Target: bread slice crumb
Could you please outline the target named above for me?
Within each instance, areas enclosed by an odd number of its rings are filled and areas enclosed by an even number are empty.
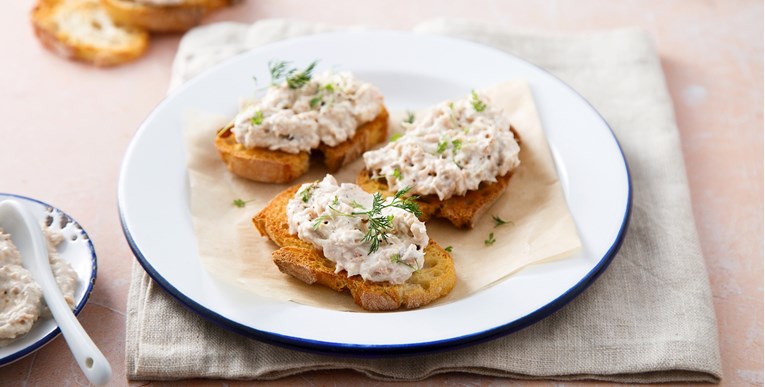
[[[117,25],[110,17],[99,0],[42,0],[33,9],[31,19],[36,36],[45,47],[63,57],[87,62],[99,66],[112,66],[133,60],[141,56],[148,48],[149,36],[145,30]]]

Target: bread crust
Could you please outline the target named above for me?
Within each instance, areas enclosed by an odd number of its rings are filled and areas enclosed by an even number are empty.
[[[251,219],[261,235],[267,237],[281,248],[272,253],[273,261],[281,271],[309,284],[320,284],[336,291],[349,291],[356,304],[368,311],[389,311],[402,308],[409,309],[422,307],[448,294],[456,283],[456,273],[450,254],[432,240],[424,250],[425,254],[424,267],[416,272],[403,284],[365,281],[358,275],[348,277],[345,270],[335,274],[335,263],[327,259],[311,244],[289,233],[286,209],[287,204],[301,186],[296,185],[280,193],[262,210]]]
[[[459,228],[473,228],[482,215],[493,205],[506,189],[514,171],[510,171],[503,176],[498,176],[495,182],[482,182],[476,190],[471,190],[460,196],[454,196],[442,201],[435,194],[420,196],[417,200],[422,214],[419,219],[424,222],[434,218],[443,218]],[[379,192],[387,197],[395,195],[383,179],[373,179],[369,170],[363,168],[357,176],[356,183],[365,191],[371,193]],[[511,125],[510,129],[520,147],[521,141],[516,130]]]
[[[187,0],[180,4],[164,5],[145,4],[129,0],[101,0],[102,4],[117,23],[144,29],[154,32],[183,32],[199,24],[204,16],[215,10],[229,5],[232,1],[226,0]]]
[[[435,194],[422,196],[416,200],[422,212],[420,220],[425,222],[433,218],[443,218],[459,228],[473,228],[482,215],[493,205],[506,189],[513,173],[511,171],[505,175],[498,177],[496,183],[486,182],[481,183],[478,189],[469,191],[464,195],[451,197],[442,201]],[[357,177],[356,184],[369,193],[379,192],[386,197],[393,196],[396,192],[391,192],[385,181],[373,179],[368,170],[363,169]]]
[[[295,154],[262,148],[247,148],[236,142],[232,132],[233,124],[232,122],[218,132],[215,141],[215,145],[222,159],[230,171],[236,175],[255,181],[270,183],[285,183],[290,182],[302,175],[308,170],[311,156],[310,152],[302,152]],[[388,113],[384,106],[375,119],[358,127],[353,137],[333,147],[321,144],[317,150],[324,156],[324,163],[330,172],[334,172],[344,165],[356,159],[364,152],[387,138],[388,118]]]
[[[45,0],[40,2],[32,9],[31,20],[35,34],[44,47],[65,58],[83,61],[99,66],[112,66],[133,60],[141,56],[147,50],[149,39],[148,33],[142,30],[129,27],[112,26],[126,32],[126,38],[118,42],[110,41],[108,43],[98,42],[97,29],[91,39],[76,36],[59,23],[60,19],[75,16],[85,19],[91,19],[95,23],[99,23],[94,16],[101,12],[105,12],[98,0]]]

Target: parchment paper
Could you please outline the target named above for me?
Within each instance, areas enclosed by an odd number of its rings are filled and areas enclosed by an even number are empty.
[[[581,245],[574,223],[567,206],[548,146],[528,85],[516,79],[485,90],[494,104],[502,108],[521,137],[521,165],[511,179],[507,190],[472,230],[460,230],[441,220],[427,222],[429,237],[444,246],[451,245],[458,279],[456,286],[448,296],[432,305],[456,300],[491,285],[524,267],[537,262],[564,257],[576,251]],[[360,310],[348,296],[319,286],[309,286],[279,271],[270,258],[277,246],[264,237],[260,237],[250,219],[278,193],[290,186],[322,178],[327,172],[321,165],[314,165],[308,173],[292,183],[284,185],[257,183],[236,177],[229,172],[219,157],[213,143],[216,131],[232,118],[193,112],[185,117],[185,131],[193,224],[202,263],[207,270],[220,280],[239,286],[248,291],[265,297],[340,310]],[[355,177],[364,165],[360,158],[335,174],[339,182],[355,182]],[[391,130],[397,131],[402,114],[391,114]],[[232,203],[237,197],[248,202],[245,208],[235,207]],[[491,215],[496,215],[510,223],[497,227]],[[493,231],[496,242],[488,247],[484,242]],[[463,96],[444,96],[444,99],[455,99]]]

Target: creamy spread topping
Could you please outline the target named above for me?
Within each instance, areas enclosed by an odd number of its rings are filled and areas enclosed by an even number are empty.
[[[442,200],[477,189],[481,182],[496,182],[497,176],[503,176],[520,164],[519,154],[520,148],[510,128],[510,122],[500,109],[492,107],[488,97],[473,92],[467,98],[454,102],[447,101],[438,105],[412,124],[404,123],[405,133],[399,138],[376,150],[367,152],[363,155],[366,168],[372,172],[373,178],[385,179],[391,190],[398,190],[411,186],[411,192],[422,195],[436,194]]]
[[[42,302],[42,292],[39,286],[32,278],[28,270],[19,265],[0,266],[0,347],[9,344],[11,340],[30,331],[34,323],[40,317]]]
[[[74,308],[75,304],[74,294],[76,289],[78,276],[69,262],[60,257],[57,251],[57,246],[63,241],[64,237],[62,233],[52,231],[45,227],[43,230],[48,242],[47,247],[48,247],[49,261],[51,269],[59,289],[70,308]],[[52,316],[43,299],[44,308],[41,314],[43,318]]]
[[[286,206],[290,233],[295,234],[301,239],[309,242],[321,250],[326,258],[336,263],[336,273],[345,270],[349,276],[360,275],[363,279],[376,282],[387,281],[394,284],[404,283],[417,270],[424,266],[424,249],[429,241],[424,223],[418,220],[415,214],[404,208],[409,201],[400,197],[384,199],[379,194],[371,195],[354,184],[344,183],[339,185],[334,177],[328,175],[321,181],[303,185]]]
[[[12,340],[29,332],[36,320],[40,317],[50,317],[50,313],[44,301],[40,287],[33,279],[30,272],[22,266],[20,253],[12,242],[10,234],[5,234],[0,228],[0,346],[8,345]],[[59,288],[70,307],[74,307],[74,293],[77,281],[77,274],[68,262],[60,257],[55,248],[63,239],[63,234],[56,232],[52,232],[45,227],[44,232],[47,238],[50,265]]]
[[[12,243],[10,235],[2,232],[2,229],[0,229],[0,266],[11,265],[21,265],[21,257],[19,252],[14,244]]]
[[[350,73],[339,73],[327,72],[313,78],[301,86],[295,87],[286,81],[270,87],[264,97],[255,103],[244,108],[235,118],[233,131],[237,142],[248,148],[258,147],[294,153],[311,150],[318,147],[320,143],[330,146],[334,146],[352,137],[359,125],[373,120],[382,110],[383,97],[377,88],[354,78]]]

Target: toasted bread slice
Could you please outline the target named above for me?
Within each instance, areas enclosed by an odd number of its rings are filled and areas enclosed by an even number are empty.
[[[435,242],[431,241],[425,249],[425,260],[424,267],[414,273],[405,283],[397,285],[386,282],[376,282],[366,281],[357,275],[348,277],[345,271],[335,273],[335,264],[326,258],[310,244],[289,233],[286,211],[287,204],[301,186],[297,185],[290,188],[277,195],[268,205],[253,218],[253,222],[260,234],[269,238],[280,247],[272,255],[274,261],[281,271],[309,284],[319,284],[337,291],[349,290],[356,304],[367,310],[374,311],[388,311],[402,308],[411,309],[426,305],[448,294],[456,283],[456,274],[451,256]]]
[[[145,2],[130,0],[101,0],[111,17],[118,23],[148,30],[154,32],[180,32],[185,31],[199,24],[204,16],[215,10],[230,5],[231,0],[185,0],[178,2],[169,2],[165,4]]]
[[[495,183],[487,182],[481,183],[478,189],[469,191],[464,195],[451,197],[442,201],[435,194],[422,196],[417,199],[422,214],[419,219],[424,222],[434,218],[444,218],[459,228],[473,228],[477,222],[505,191],[514,171],[510,171],[503,176],[498,176]],[[365,191],[371,193],[379,192],[385,196],[393,196],[396,192],[392,192],[384,179],[373,179],[371,172],[364,168],[357,176],[356,183]],[[516,130],[511,125],[510,129],[519,145],[521,145],[521,140]]]
[[[233,124],[231,123],[218,132],[215,143],[221,157],[231,172],[237,175],[254,181],[272,183],[284,183],[292,181],[306,172],[309,168],[310,152],[302,152],[294,154],[281,151],[262,148],[245,148],[242,144],[237,143],[232,132]],[[387,136],[388,120],[388,113],[384,106],[375,119],[358,127],[353,137],[335,146],[320,145],[317,151],[323,154],[325,164],[330,172],[334,172],[344,165],[356,159],[365,151],[384,140]]]
[[[32,11],[31,18],[36,36],[46,48],[64,57],[83,61],[102,66],[115,65],[132,60],[142,55],[148,46],[149,37],[146,31],[130,27],[119,26],[114,23],[98,0],[45,0],[39,2]]]
[[[464,196],[453,196],[441,202],[436,194],[422,196],[417,199],[422,215],[419,220],[427,221],[433,218],[444,218],[459,228],[473,228],[482,215],[487,211],[506,189],[513,172],[511,171],[504,176],[498,177],[496,183],[483,182],[477,190],[468,191]],[[356,184],[360,186],[363,190],[370,193],[379,192],[386,196],[393,196],[396,192],[391,192],[385,181],[381,179],[373,179],[368,171],[364,169],[358,174]]]

